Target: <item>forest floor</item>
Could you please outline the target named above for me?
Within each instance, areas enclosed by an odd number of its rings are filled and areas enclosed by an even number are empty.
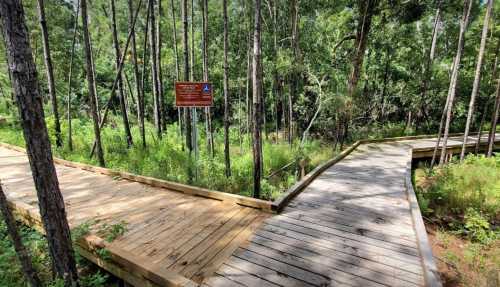
[[[469,156],[462,164],[455,160],[443,169],[436,168],[432,170],[424,166],[419,166],[414,173],[415,184],[420,207],[423,214],[436,263],[444,286],[500,286],[500,176],[500,155],[489,159],[482,156]]]

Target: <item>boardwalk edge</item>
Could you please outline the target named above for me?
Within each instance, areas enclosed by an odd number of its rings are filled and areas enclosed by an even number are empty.
[[[418,248],[421,255],[422,266],[424,270],[425,283],[427,287],[442,287],[442,285],[436,264],[434,258],[423,219],[421,213],[412,181],[412,168],[413,150],[410,148],[405,175],[405,184],[408,200],[410,204],[410,208],[413,225],[417,238]]]

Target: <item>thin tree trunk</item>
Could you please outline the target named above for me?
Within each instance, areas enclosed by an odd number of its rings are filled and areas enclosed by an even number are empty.
[[[433,28],[432,35],[432,39],[431,46],[429,50],[429,56],[428,56],[424,70],[424,78],[422,83],[422,87],[421,106],[422,111],[425,110],[426,106],[425,102],[427,97],[428,88],[432,73],[432,64],[434,60],[437,41],[438,31],[438,25],[440,21],[441,9],[441,0],[437,4],[436,14],[435,15]]]
[[[123,84],[123,79],[122,72],[116,72],[119,76],[118,84],[118,88],[119,100],[122,117],[127,145],[129,148],[133,145],[133,141],[129,123],[125,100]],[[111,17],[112,31],[113,44],[115,52],[115,59],[116,71],[119,68],[121,55],[119,45],[117,28],[116,27],[116,21],[115,0],[110,0]]]
[[[157,72],[158,84],[158,98],[161,117],[160,122],[161,120],[162,132],[166,134],[167,122],[167,115],[164,96],[163,75],[163,71],[161,62],[162,50],[162,40],[161,33],[162,29],[161,22],[163,18],[163,9],[161,4],[163,0],[156,0],[158,13],[158,16],[156,20],[156,37],[157,37],[156,41],[157,45],[156,54]]]
[[[206,83],[209,77],[208,66],[208,0],[202,0],[202,32],[202,36],[203,42],[202,41],[203,72],[203,79]],[[212,129],[211,116],[211,112],[210,107],[205,107],[205,124],[207,140],[207,148],[209,153],[213,158],[214,154],[214,145]]]
[[[442,166],[445,162],[445,158],[446,154],[449,129],[451,123],[451,119],[453,107],[454,98],[456,93],[456,89],[458,78],[460,63],[464,45],[464,40],[465,32],[467,28],[471,9],[472,3],[474,1],[468,0],[464,0],[464,13],[461,21],[459,39],[458,46],[453,69],[452,77],[450,82],[449,93],[449,102],[447,108],[446,115],[446,119],[444,128],[443,143],[441,152],[439,165]]]
[[[261,154],[262,150],[261,127],[261,90],[261,67],[260,69],[261,61],[261,0],[255,0],[254,3],[255,16],[254,20],[253,53],[252,77],[253,81],[253,137],[253,146],[254,177],[253,184],[254,182],[253,198],[260,198],[261,185],[260,184],[262,168],[262,158]]]
[[[500,107],[500,78],[498,78],[497,83],[495,95],[495,104],[493,110],[491,121],[491,126],[488,139],[488,147],[486,155],[487,157],[491,157],[493,154],[493,149],[495,145],[496,128],[498,120],[499,113]]]
[[[174,2],[175,1],[171,0],[171,9],[172,23],[173,27],[172,29],[173,43],[175,62],[176,73],[175,76],[175,81],[178,81],[180,77],[179,58],[178,54],[177,39],[177,33],[176,22],[175,11]],[[181,109],[177,107],[179,132],[182,137],[183,134],[181,115]]]
[[[473,85],[473,88],[470,100],[465,130],[464,137],[460,158],[461,162],[464,159],[466,146],[468,139],[470,127],[474,111],[475,100],[477,96],[479,89],[481,77],[481,71],[483,62],[486,43],[486,37],[487,39],[489,21],[493,4],[493,0],[488,0],[486,14],[484,20],[479,52],[478,57]]]
[[[76,13],[74,17],[74,26],[72,44],[71,50],[70,61],[68,80],[68,84],[67,107],[67,111],[68,133],[68,147],[70,151],[73,151],[72,128],[71,102],[72,86],[72,74],[74,61],[75,51],[76,39],[78,28],[78,19],[80,7],[80,0],[78,0],[77,3]]]
[[[188,10],[187,0],[182,0],[182,14],[183,30],[184,66],[184,77],[183,77],[185,81],[189,81],[190,76],[189,57],[189,52],[188,23],[188,19],[187,12],[188,14],[187,8]],[[191,112],[188,107],[185,111],[185,120],[186,130],[185,128],[186,134],[186,146],[189,152],[190,159],[193,148],[192,143],[192,129],[197,127],[192,127],[191,122]],[[189,175],[190,181],[192,178],[192,172],[189,168]]]
[[[479,151],[481,143],[481,138],[483,134],[483,131],[484,123],[486,119],[486,115],[488,112],[488,104],[487,102],[483,110],[483,111],[479,125],[478,132],[478,139],[476,142],[475,151],[475,155],[479,154]]]
[[[321,110],[322,104],[322,94],[323,94],[321,86],[323,84],[316,79],[316,82],[318,86],[319,91],[317,101],[317,109],[310,121],[306,129],[304,130],[300,146],[302,148],[304,145],[308,135],[310,129],[314,123]]]
[[[229,81],[228,76],[229,78],[228,55],[229,44],[228,25],[227,0],[223,0],[224,39],[224,73],[223,78],[224,100],[224,144],[225,166],[225,171],[226,177],[230,177],[231,175],[229,143]]]
[[[195,66],[195,43],[194,20],[194,0],[191,0],[191,19],[190,23],[191,45],[190,54],[191,52],[190,63],[190,76],[191,82],[195,80],[194,70],[195,70],[194,64]]]
[[[144,93],[139,71],[137,59],[137,49],[136,38],[133,20],[133,15],[134,9],[132,0],[127,0],[128,6],[128,29],[131,34],[131,47],[133,66],[134,76],[137,98],[136,104],[138,119],[139,128],[143,147],[144,149],[146,146],[145,128],[144,109]]]
[[[288,132],[288,141],[291,146],[293,139],[293,131],[294,127],[293,122],[293,101],[296,95],[298,77],[297,76],[296,66],[298,55],[298,27],[299,17],[298,4],[298,0],[293,0],[291,3],[291,14],[292,20],[291,27],[292,31],[291,36],[291,43],[293,54],[293,63],[292,72],[290,78],[290,91],[288,99],[288,117],[289,121]]]
[[[54,76],[53,67],[49,42],[49,37],[48,33],[47,24],[45,17],[44,0],[37,0],[38,6],[39,20],[42,33],[43,48],[44,54],[44,58],[46,70],[49,93],[51,99],[52,109],[54,117],[54,125],[56,140],[56,144],[58,147],[62,147],[62,139],[60,122],[57,99]]]
[[[41,282],[32,263],[32,259],[23,243],[20,235],[17,228],[15,219],[8,205],[8,201],[0,183],[0,210],[2,214],[7,227],[7,230],[11,239],[18,258],[21,264],[22,270],[25,276],[31,287],[36,287],[43,286]]]
[[[3,23],[3,33],[5,37],[5,46],[7,50],[9,67],[12,74],[13,86],[17,100],[17,104],[23,130],[26,147],[38,200],[40,214],[47,238],[50,256],[55,270],[58,277],[64,280],[65,286],[78,286],[78,276],[71,239],[69,226],[66,217],[65,205],[60,190],[56,171],[53,163],[51,146],[45,121],[42,99],[37,78],[37,73],[29,43],[28,33],[24,18],[24,12],[21,2],[17,0],[2,0],[0,4],[0,17]],[[87,11],[82,4],[82,13]]]
[[[157,41],[156,32],[156,22],[154,4],[154,0],[149,0],[150,20],[149,30],[150,52],[151,69],[152,77],[152,82],[154,114],[154,120],[158,138],[162,138],[162,117],[160,97],[159,84],[158,74],[157,55],[157,48],[156,39]]]
[[[104,155],[101,140],[101,136],[98,116],[96,104],[96,97],[94,87],[94,79],[91,56],[90,35],[88,28],[88,21],[86,0],[81,0],[82,26],[84,37],[86,67],[87,69],[86,73],[87,77],[88,89],[89,97],[89,101],[91,109],[91,114],[93,119],[94,127],[95,140],[97,152],[97,156],[100,166],[105,167]]]

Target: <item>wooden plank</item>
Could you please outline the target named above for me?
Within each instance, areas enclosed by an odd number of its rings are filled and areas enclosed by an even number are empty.
[[[162,265],[172,271],[184,274],[186,268],[191,265],[196,265],[199,256],[219,240],[220,240],[229,232],[234,228],[242,228],[239,225],[241,221],[245,219],[248,215],[252,214],[253,210],[245,208],[230,218],[227,222],[211,232],[206,232],[206,236],[200,237],[204,240],[194,245],[186,245],[193,248],[188,249],[183,247],[183,249],[188,252],[180,252],[178,248],[166,261],[162,261]],[[191,277],[192,275],[189,271],[187,277]],[[243,223],[244,225],[248,224],[248,221]],[[186,270],[190,271],[191,269]]]
[[[225,264],[238,269],[242,270],[247,273],[273,283],[280,286],[293,287],[307,287],[316,286],[304,281],[300,280],[281,272],[270,269],[265,266],[263,266],[247,261],[235,256],[231,256]]]
[[[403,238],[411,242],[416,242],[415,234],[412,229],[397,228],[382,221],[374,221],[373,218],[361,218],[357,220],[343,215],[315,210],[314,212],[307,212],[293,207],[287,206],[281,214],[281,215],[288,216],[298,219],[302,219],[306,221],[310,221],[315,223],[328,224],[332,224],[332,226],[344,226],[350,229],[357,229],[362,232],[367,231],[380,233],[386,235]]]
[[[390,283],[389,285],[396,283],[403,286],[409,283],[414,284],[418,284],[423,282],[423,276],[399,269],[393,268],[389,268],[383,265],[378,265],[368,261],[346,256],[340,253],[324,250],[320,253],[313,252],[304,245],[296,246],[291,246],[281,242],[272,240],[258,236],[254,236],[249,240],[253,243],[244,248],[266,256],[273,254],[272,258],[278,258],[282,256],[292,255],[328,268],[338,270],[342,272],[357,276],[382,284]],[[268,249],[262,249],[259,247],[266,247],[275,251],[268,252]],[[320,267],[315,271],[320,271],[325,267]],[[334,276],[333,278],[339,278]]]
[[[314,226],[312,225],[314,224],[305,224],[302,222],[287,218],[279,220],[273,218],[266,221],[266,225],[282,228],[324,240],[338,242],[357,248],[364,246],[375,252],[389,254],[400,257],[411,258],[416,258],[418,255],[418,251],[414,248],[403,246],[369,238],[325,227],[315,226],[315,228],[305,227],[304,225]],[[295,223],[290,223],[290,221],[294,221]]]
[[[346,244],[342,241],[337,241],[314,237],[309,235],[300,233],[290,230],[275,226],[268,225],[264,225],[255,233],[260,236],[268,237],[270,233],[280,235],[280,240],[285,240],[292,239],[326,248],[374,261],[395,267],[402,266],[402,267],[413,266],[410,268],[415,268],[421,265],[420,264],[419,258],[404,254],[400,254],[406,256],[401,256],[397,253],[383,252],[387,250],[375,249],[368,245],[358,244],[354,244],[350,245]]]
[[[280,286],[265,280],[256,276],[249,274],[239,269],[224,264],[218,271],[217,274],[226,278],[227,278],[233,282],[241,283],[241,286],[249,286],[270,287],[275,287]],[[219,286],[218,284],[214,286]],[[231,284],[227,286],[232,286]]]
[[[209,278],[204,282],[203,282],[202,286],[221,287],[230,287],[247,286],[238,283],[235,281],[229,279],[224,276],[217,274],[215,274],[215,275]]]
[[[203,278],[209,277],[211,275],[225,262],[238,247],[242,247],[247,244],[247,240],[261,225],[264,220],[270,216],[268,214],[261,213],[241,232],[222,250],[207,264],[196,273],[191,279],[198,282]]]
[[[194,279],[195,275],[199,279],[201,279],[200,272],[203,267],[211,262],[214,257],[219,255],[226,247],[228,245],[253,222],[258,218],[259,212],[251,209],[250,212],[241,220],[227,231],[220,229],[220,234],[214,233],[206,241],[213,241],[213,243],[210,247],[203,249],[203,247],[199,246],[200,251],[198,256],[194,262],[185,266],[181,273],[188,278]],[[190,253],[199,253],[195,250],[198,246],[196,248],[191,250]],[[232,254],[231,252],[228,257]]]
[[[157,242],[162,244],[154,246],[155,250],[154,254],[151,254],[153,262],[160,262],[165,258],[170,258],[175,253],[181,253],[181,250],[189,250],[189,246],[191,247],[201,243],[210,235],[212,231],[218,229],[229,221],[233,216],[242,211],[243,207],[235,205],[219,204],[220,205],[203,213],[197,218],[174,232],[169,230],[165,232],[164,236],[160,237]],[[166,266],[165,262],[161,262],[162,266]],[[170,244],[164,244],[167,241]]]
[[[323,276],[327,277],[330,282],[330,285],[342,284],[358,286],[369,286],[380,287],[385,285],[379,283],[374,280],[367,279],[362,276],[364,274],[359,274],[353,275],[325,265],[314,262],[292,254],[293,250],[287,250],[287,252],[281,252],[264,246],[260,246],[256,244],[251,244],[244,248],[247,256],[256,256],[257,253],[260,258],[271,259],[292,266]],[[412,283],[406,282],[407,286],[412,286]],[[234,255],[238,256],[240,255],[236,254]]]

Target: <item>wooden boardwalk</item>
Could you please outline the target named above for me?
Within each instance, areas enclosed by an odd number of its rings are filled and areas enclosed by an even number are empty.
[[[407,192],[407,183],[411,170],[412,150],[427,150],[435,145],[435,139],[419,139],[387,143],[362,144],[343,160],[327,169],[285,207],[281,214],[268,218],[256,232],[219,269],[214,276],[205,280],[205,286],[411,286],[440,285],[434,274],[424,274],[430,270],[424,265],[433,265],[429,247],[419,212],[417,218],[414,214],[417,208],[413,193],[413,205]],[[451,147],[461,147],[460,138],[453,138],[447,143]]]
[[[121,224],[127,229],[124,235],[109,243],[94,243],[99,247],[105,246],[111,253],[111,260],[101,260],[93,244],[83,245],[83,255],[114,274],[137,286],[256,286],[424,286],[428,281],[425,244],[426,236],[422,240],[421,218],[415,216],[415,203],[407,189],[408,167],[414,149],[428,149],[434,145],[433,138],[403,141],[362,144],[344,159],[321,174],[279,214],[274,215],[251,208],[207,198],[198,197],[61,165],[56,165],[71,227],[90,222],[94,231],[98,232],[104,225]],[[35,218],[38,212],[37,201],[27,157],[24,153],[0,146],[0,176],[9,200],[21,216]],[[450,139],[449,146],[461,146],[459,139]]]

